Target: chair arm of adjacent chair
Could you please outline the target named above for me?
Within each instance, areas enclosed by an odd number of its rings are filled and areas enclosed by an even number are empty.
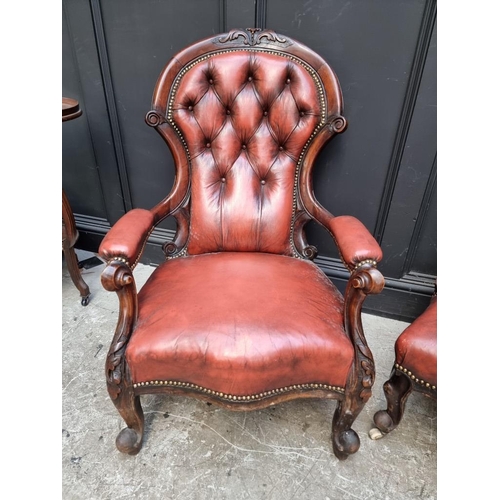
[[[335,217],[332,215],[327,222],[327,227],[332,235],[337,246],[341,257],[345,265],[351,272],[358,268],[364,264],[370,264],[375,266],[382,258],[382,251],[376,240],[359,220],[351,216],[341,216]]]
[[[149,210],[141,209],[133,209],[120,218],[113,226],[101,242],[98,254],[107,262],[118,260],[124,262],[132,269],[135,267],[141,256],[149,235],[155,226],[153,214]]]

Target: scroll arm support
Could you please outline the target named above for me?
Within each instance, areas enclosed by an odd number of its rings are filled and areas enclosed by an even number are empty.
[[[114,336],[109,349],[106,362],[106,376],[108,388],[111,397],[114,401],[118,398],[123,389],[123,385],[128,382],[124,380],[125,370],[125,359],[124,355],[127,343],[135,325],[137,317],[137,294],[134,277],[130,268],[127,264],[122,261],[116,260],[111,260],[102,273],[101,280],[103,286],[107,291],[116,291],[119,301],[119,314],[118,321]]]
[[[109,291],[115,291],[119,299],[119,314],[117,327],[106,358],[105,370],[108,392],[114,404],[127,425],[119,434],[116,441],[117,448],[122,452],[133,455],[139,452],[142,445],[144,425],[144,418],[139,397],[134,394],[133,386],[125,356],[125,351],[130,337],[135,327],[138,311],[137,292],[134,278],[131,269],[124,261],[113,260],[108,263],[101,276],[101,281],[104,288]]]
[[[371,388],[375,379],[375,367],[372,354],[365,337],[361,318],[362,306],[368,294],[377,294],[381,292],[385,283],[384,277],[372,264],[364,264],[353,272],[348,282],[345,293],[345,304],[344,315],[345,329],[353,344],[355,361],[349,375],[347,384],[350,390],[345,392],[351,394],[357,394],[363,405],[371,397]]]
[[[371,387],[373,384],[375,376],[375,367],[373,361],[373,356],[369,348],[364,334],[361,317],[362,307],[367,296],[371,294],[377,294],[381,292],[385,284],[384,277],[376,267],[369,263],[365,263],[356,269],[352,274],[347,284],[345,294],[344,317],[345,329],[353,344],[354,348],[355,361],[348,384],[361,385],[362,387],[359,395],[365,403],[371,395]]]

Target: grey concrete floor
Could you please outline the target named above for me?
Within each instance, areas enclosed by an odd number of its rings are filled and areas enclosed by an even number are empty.
[[[105,358],[116,324],[118,305],[116,294],[105,291],[100,282],[101,265],[81,271],[92,292],[88,307],[81,307],[78,292],[72,283],[63,260],[62,287],[62,499],[178,499],[182,500],[227,499],[392,500],[437,499],[437,403],[417,393],[410,395],[402,422],[394,432],[377,441],[368,438],[374,412],[386,407],[382,386],[392,367],[394,341],[408,324],[365,314],[363,318],[365,333],[375,358],[377,374],[372,396],[353,426],[362,440],[360,450],[343,462],[337,460],[331,450],[330,427],[336,401],[314,400],[294,401],[263,410],[250,412],[232,412],[190,398],[162,396],[146,396],[142,398],[146,426],[144,446],[136,457],[121,454],[115,447],[115,438],[124,424],[107,394],[104,373]],[[139,264],[134,272],[139,289],[154,268]],[[78,251],[80,261],[92,255]]]

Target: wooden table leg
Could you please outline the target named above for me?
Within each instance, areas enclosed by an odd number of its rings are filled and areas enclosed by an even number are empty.
[[[70,276],[74,284],[80,293],[82,306],[88,305],[90,296],[90,291],[88,286],[83,279],[78,264],[78,260],[74,249],[74,245],[78,238],[78,232],[76,228],[76,224],[74,218],[69,202],[63,190],[62,193],[62,237],[63,235],[62,247]]]

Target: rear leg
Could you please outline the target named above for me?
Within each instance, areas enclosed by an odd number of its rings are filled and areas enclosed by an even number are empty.
[[[406,375],[394,369],[390,379],[384,383],[384,391],[387,402],[387,409],[378,411],[374,416],[374,422],[377,428],[384,434],[391,432],[398,426],[403,416],[406,402],[413,389],[411,381]]]

